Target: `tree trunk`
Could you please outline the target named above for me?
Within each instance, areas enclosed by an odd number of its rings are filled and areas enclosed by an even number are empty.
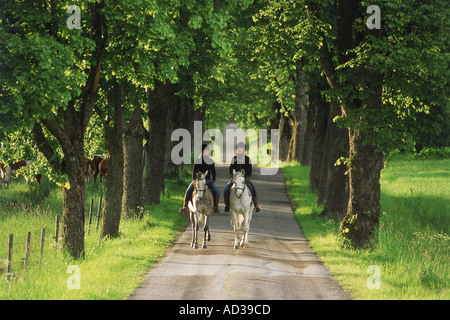
[[[123,110],[122,106],[123,94],[123,87],[115,81],[112,91],[109,96],[109,103],[114,112],[113,117],[113,126],[110,122],[106,124],[106,132],[105,143],[107,151],[107,173],[105,177],[106,189],[101,232],[100,237],[117,237],[119,234],[119,229],[122,206],[123,184],[123,164],[124,164],[122,135],[123,131]]]
[[[173,107],[173,88],[170,82],[164,83],[156,81],[154,90],[149,95],[149,119],[149,140],[147,144],[148,161],[146,167],[146,174],[144,192],[144,203],[150,205],[159,203],[161,193],[164,188],[164,173],[166,149],[166,136],[167,132],[166,128],[168,123],[168,109]]]
[[[287,161],[288,159],[289,154],[290,142],[292,137],[292,133],[290,127],[289,119],[285,116],[281,104],[277,103],[280,107],[281,112],[280,110],[279,131],[279,160],[282,161]]]
[[[294,121],[291,122],[293,143],[291,143],[292,150],[289,157],[289,160],[296,160],[299,162],[301,162],[303,147],[304,138],[306,133],[307,117],[307,108],[308,96],[306,92],[307,90],[307,77],[306,73],[303,69],[303,64],[300,60],[296,65],[296,72],[295,95],[294,104],[295,102],[295,109],[293,113],[293,117]]]
[[[123,190],[122,213],[122,217],[133,217],[142,218],[142,212],[140,208],[143,206],[142,198],[143,194],[143,146],[144,130],[142,118],[143,111],[139,103],[137,101],[129,122],[125,127],[124,132],[124,142],[123,146],[124,158],[124,177]]]
[[[348,208],[345,216],[340,225],[340,231],[344,238],[348,240],[353,247],[362,248],[369,246],[374,236],[374,231],[379,225],[378,219],[380,211],[380,173],[383,166],[383,158],[381,150],[375,145],[371,143],[365,145],[366,134],[359,130],[350,130],[349,134],[350,146],[349,190],[349,197]]]
[[[317,112],[315,121],[314,132],[314,140],[312,150],[311,158],[310,181],[310,186],[313,191],[318,191],[320,178],[320,172],[322,161],[323,155],[325,152],[324,148],[327,130],[328,119],[330,110],[330,104],[326,100],[320,93],[319,88],[313,88],[310,92],[310,99],[311,103],[317,105]]]
[[[303,139],[303,145],[301,157],[301,164],[305,166],[310,166],[312,158],[312,151],[314,140],[314,128],[315,118],[317,113],[316,110],[317,106],[309,101],[307,106],[307,110],[306,127]]]
[[[294,114],[294,118],[295,119],[291,120],[287,118],[284,120],[288,120],[284,123],[288,122],[291,130],[291,137],[289,143],[287,158],[287,161],[295,161],[295,160],[299,161],[299,154],[302,147],[302,128],[301,124],[297,121],[297,118]]]
[[[336,161],[341,157],[347,158],[349,150],[348,135],[348,130],[344,128],[340,128],[333,123],[331,136],[333,137],[329,154],[329,161],[327,177],[326,193],[324,200],[324,209],[320,216],[338,220],[340,220],[344,217],[347,209],[348,201],[348,175],[346,174],[347,168],[346,164],[342,160],[340,165],[336,165]]]
[[[334,116],[341,114],[340,109],[336,101],[330,103],[329,115],[327,123],[327,127],[325,141],[323,148],[322,162],[320,168],[319,176],[318,195],[318,204],[324,204],[326,199],[327,189],[328,185],[329,171],[330,167],[335,164],[336,158],[333,162],[333,155],[332,155],[335,136],[334,137],[336,124],[333,122]]]
[[[345,240],[354,247],[359,248],[370,246],[375,235],[374,231],[378,228],[379,222],[378,220],[380,212],[380,177],[381,171],[384,166],[382,150],[373,141],[374,134],[371,129],[373,124],[368,120],[368,128],[363,131],[358,129],[349,128],[349,156],[350,160],[349,169],[349,200],[346,214],[340,225],[340,231]],[[367,97],[363,102],[363,107],[366,113],[365,118],[370,119],[376,118],[374,115],[381,109],[382,103],[381,99],[382,95],[381,76],[368,71],[365,78],[367,84],[364,89],[367,93]]]
[[[62,189],[63,197],[63,210],[62,241],[63,247],[75,260],[84,257],[84,229],[85,207],[85,188],[84,181],[85,173],[84,138],[86,119],[91,116],[75,110],[73,101],[71,101],[63,114],[62,120],[64,129],[57,123],[55,119],[40,119],[46,127],[58,141],[63,151],[64,157],[60,165],[54,164],[56,170],[60,169],[62,173],[66,173],[68,177],[68,182],[70,186],[65,185]],[[47,141],[40,140],[41,148],[46,144],[48,148],[51,148]],[[53,152],[46,152],[44,156],[50,156]],[[33,137],[38,138],[40,134],[35,132]],[[48,159],[51,163],[53,159]]]
[[[180,122],[178,119],[182,111],[182,99],[179,97],[173,97],[174,104],[168,111],[167,124],[166,128],[165,143],[165,159],[164,176],[165,178],[178,179],[179,175],[178,165],[177,165],[171,161],[171,151],[176,142],[171,141],[171,134],[173,130],[180,127]]]
[[[84,233],[85,211],[85,187],[84,183],[85,171],[85,161],[83,143],[75,143],[72,147],[66,148],[64,152],[65,158],[65,162],[64,167],[69,179],[70,188],[62,187],[63,201],[63,211],[62,238],[63,248],[70,253],[74,259],[78,259],[84,257]],[[83,135],[78,142],[84,142]]]

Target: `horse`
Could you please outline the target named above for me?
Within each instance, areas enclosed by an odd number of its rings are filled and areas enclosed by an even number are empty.
[[[233,227],[235,236],[234,249],[238,249],[239,246],[243,248],[248,247],[248,234],[254,206],[251,193],[245,179],[245,171],[243,170],[236,172],[233,168],[233,176],[232,180],[233,184],[230,190],[230,214],[231,218],[230,222]],[[239,231],[242,226],[244,234],[239,244]]]
[[[211,241],[211,236],[209,230],[209,225],[210,217],[212,213],[214,204],[213,200],[213,196],[212,192],[206,183],[206,178],[208,171],[203,174],[199,171],[194,182],[194,190],[192,194],[192,200],[188,204],[190,212],[190,220],[192,224],[192,241],[190,246],[195,249],[198,249],[197,237],[199,226],[200,220],[203,224],[204,228],[203,227],[204,233],[202,248],[207,249],[206,240]]]

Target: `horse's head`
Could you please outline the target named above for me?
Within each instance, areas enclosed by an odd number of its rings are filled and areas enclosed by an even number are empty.
[[[241,171],[237,171],[237,173],[233,168],[233,182],[235,185],[236,198],[240,198],[244,190],[246,185],[245,178],[245,171],[243,168]]]
[[[207,187],[206,181],[206,177],[208,173],[208,169],[204,174],[200,172],[197,173],[196,179],[194,182],[194,186],[198,196],[198,199],[201,200],[203,199],[204,193]]]

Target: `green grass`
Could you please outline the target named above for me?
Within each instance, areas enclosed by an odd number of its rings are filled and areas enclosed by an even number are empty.
[[[312,247],[331,272],[353,299],[450,299],[449,289],[450,201],[450,160],[422,160],[404,161],[398,158],[387,162],[382,172],[381,183],[382,196],[381,201],[382,212],[377,244],[370,250],[352,250],[343,248],[340,244],[338,236],[338,222],[318,218],[322,208],[316,205],[316,195],[309,190],[309,169],[294,163],[286,164],[283,168],[289,195],[296,207],[295,214]],[[368,268],[373,265],[378,266],[380,273],[380,289],[370,289],[366,283],[373,284]]]
[[[54,233],[55,215],[62,212],[62,196],[60,190],[44,184],[47,194],[45,199],[40,195],[43,191],[36,187],[28,188],[23,181],[13,181],[9,190],[0,189],[0,262],[0,299],[126,299],[143,281],[145,272],[162,258],[178,233],[187,223],[186,218],[178,212],[186,186],[189,181],[189,172],[184,172],[180,181],[167,181],[165,192],[160,204],[144,207],[144,216],[143,220],[121,219],[119,238],[101,241],[94,222],[90,235],[85,238],[85,259],[74,261],[63,252],[59,247],[55,247],[53,237]],[[8,238],[10,233],[14,233],[13,265],[12,263],[13,279],[7,284],[5,277]],[[86,210],[88,211],[90,199],[94,198],[94,211],[97,212],[98,196],[104,193],[104,187],[97,184],[86,187]],[[32,235],[32,242],[29,265],[26,272],[23,271],[23,263],[21,259],[25,256],[25,241],[28,230]],[[69,289],[74,273],[67,273],[68,267],[74,265],[79,269],[80,289]],[[42,227],[46,227],[46,241],[43,260],[39,258],[39,240]]]

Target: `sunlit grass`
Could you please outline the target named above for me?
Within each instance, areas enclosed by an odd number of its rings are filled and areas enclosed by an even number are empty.
[[[378,243],[370,250],[352,250],[341,248],[338,239],[338,229],[339,221],[327,221],[317,217],[322,208],[316,205],[316,195],[306,186],[309,179],[309,169],[293,163],[285,165],[284,169],[289,194],[296,207],[295,214],[314,250],[334,275],[338,282],[349,292],[351,297],[357,299],[449,299],[449,267],[450,183],[450,160],[424,160],[406,161],[397,160],[388,162],[382,172],[381,183],[382,196],[381,203],[382,211],[378,236]],[[380,269],[380,289],[369,289],[373,273],[368,273],[368,267],[375,264]]]
[[[174,238],[187,222],[184,216],[178,212],[190,173],[184,172],[180,181],[167,181],[165,194],[158,205],[144,207],[144,216],[142,220],[128,219],[121,219],[120,236],[114,239],[100,240],[99,231],[95,227],[95,218],[89,235],[85,239],[85,259],[73,261],[54,241],[55,216],[62,213],[62,197],[59,188],[53,188],[46,199],[33,204],[26,200],[31,192],[23,181],[13,181],[9,190],[0,190],[2,205],[0,211],[0,299],[127,299],[142,282],[145,272],[161,258],[172,243]],[[90,199],[94,199],[94,213],[96,214],[98,203],[98,196],[103,194],[105,188],[97,184],[86,187],[86,214],[88,215]],[[12,281],[6,282],[6,264],[8,237],[10,233],[14,234]],[[25,240],[28,230],[32,235],[32,243],[29,263],[25,273],[22,259],[25,255]],[[75,273],[67,273],[69,266],[76,266],[80,273],[80,289],[73,289],[71,278]],[[40,236],[42,227],[46,227],[46,239],[43,258],[40,260]]]

